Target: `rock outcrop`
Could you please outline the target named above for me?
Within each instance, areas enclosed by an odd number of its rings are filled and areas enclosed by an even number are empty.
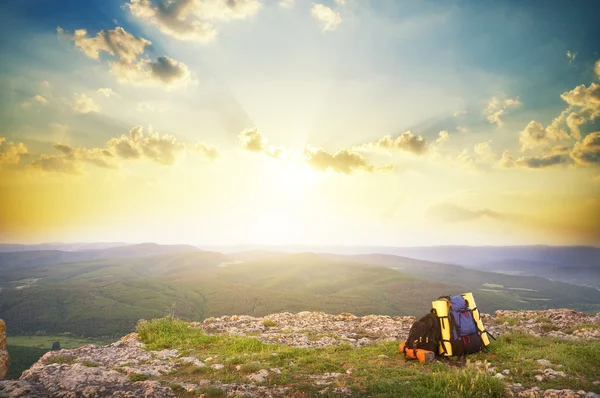
[[[4,379],[8,373],[9,361],[9,355],[6,346],[6,329],[5,322],[0,318],[0,380]]]
[[[243,377],[244,382],[228,383],[206,380],[200,376],[205,372],[219,372],[244,370],[242,365],[233,367],[226,357],[194,357],[188,352],[173,350],[150,351],[138,339],[137,334],[131,333],[115,343],[102,347],[89,345],[74,349],[48,352],[17,380],[0,382],[0,398],[13,397],[149,397],[168,398],[179,396],[175,391],[194,393],[205,388],[217,388],[229,396],[284,397],[289,395],[288,386],[265,385],[265,381],[273,375],[281,374],[283,368],[254,369]],[[405,339],[416,317],[365,316],[360,317],[349,314],[332,315],[319,312],[274,313],[264,317],[240,316],[226,316],[188,323],[191,328],[198,328],[211,335],[226,334],[252,337],[266,343],[279,343],[301,348],[317,348],[343,344],[355,347],[363,347],[378,341]],[[549,310],[545,311],[497,311],[496,316],[482,315],[488,330],[497,335],[509,332],[520,332],[540,336],[546,335],[570,339],[600,339],[599,328],[588,327],[600,324],[600,315],[593,316],[569,310]],[[486,372],[506,382],[504,396],[513,397],[599,397],[592,392],[565,390],[542,390],[536,387],[524,387],[510,381],[512,376],[508,369],[495,369],[486,364]],[[336,383],[345,377],[352,377],[352,368],[343,373],[328,373],[308,376],[314,385],[341,396],[348,396],[351,390]],[[560,366],[544,359],[536,361],[538,381],[561,380],[567,376]],[[164,384],[158,382],[179,369],[196,369],[199,376]],[[378,359],[390,357],[381,354]],[[287,366],[295,366],[292,360]]]

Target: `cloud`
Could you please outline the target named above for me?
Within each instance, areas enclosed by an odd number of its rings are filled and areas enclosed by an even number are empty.
[[[75,99],[72,105],[72,107],[75,112],[84,114],[94,112],[100,112],[99,106],[95,103],[93,99],[82,93],[78,93],[80,94],[75,94]]]
[[[493,152],[490,142],[475,143],[472,149],[468,148],[463,149],[460,154],[456,158],[456,160],[459,164],[468,168],[477,169],[475,170],[489,168],[495,161],[498,157]]]
[[[217,28],[209,21],[222,20],[246,19],[256,14],[261,5],[260,0],[158,0],[155,5],[149,0],[131,0],[126,5],[133,16],[157,26],[162,33],[183,40],[193,40],[203,42],[209,42],[215,39],[218,33]]]
[[[193,152],[195,152],[203,154],[208,160],[212,160],[216,159],[219,155],[219,153],[217,149],[213,146],[202,143],[197,143],[187,147]]]
[[[597,60],[595,64],[595,68],[594,70],[596,74],[597,74],[599,78],[600,76],[600,59],[598,60]]]
[[[99,59],[100,52],[104,52],[117,57],[123,61],[130,63],[135,61],[144,51],[146,46],[152,43],[144,38],[136,37],[127,32],[121,27],[117,27],[112,30],[103,30],[97,33],[96,37],[87,37],[87,29],[81,29],[75,30],[74,34],[66,33],[62,28],[58,27],[57,32],[64,37],[74,42],[75,46],[80,48],[87,56],[93,59]]]
[[[548,143],[550,140],[557,141],[569,138],[565,131],[557,128],[556,129],[554,121],[548,128],[544,128],[538,121],[531,121],[525,128],[524,130],[520,132],[519,140],[521,144],[521,152],[537,147],[536,146]]]
[[[149,135],[144,135],[142,126],[135,126],[130,131],[128,135],[121,135],[120,137],[109,140],[106,145],[108,149],[119,157],[125,159],[137,159],[144,157],[162,165],[170,165],[174,164],[177,158],[186,148],[185,144],[178,142],[172,135],[161,135],[157,133]]]
[[[390,151],[404,151],[419,155],[426,153],[428,149],[428,143],[425,137],[413,135],[411,131],[406,131],[394,139],[391,135],[387,135],[376,141],[368,143],[356,148],[357,149],[372,149],[377,148],[386,149]],[[440,133],[440,139],[445,140],[447,137],[447,131],[445,135]]]
[[[148,60],[144,60],[134,63],[128,63],[120,61],[109,61],[110,71],[116,77],[119,82],[141,85],[159,85],[172,86],[185,85],[190,79],[190,74],[189,70],[185,64],[174,60],[166,56],[158,58],[156,62]]]
[[[343,149],[334,153],[330,153],[321,148],[313,148],[307,147],[304,152],[307,164],[318,171],[325,172],[330,169],[335,172],[347,174],[357,171],[363,171],[371,173],[375,171],[392,171],[393,165],[376,166],[368,163],[360,153],[354,152],[349,149]]]
[[[110,88],[99,88],[97,91],[96,90],[97,94],[101,95],[107,98],[109,98],[112,96],[116,96],[117,94]]]
[[[566,120],[567,125],[571,131],[571,136],[576,139],[580,139],[581,138],[581,134],[579,126],[585,123],[586,119],[582,116],[574,112],[573,112],[571,113],[570,113]]]
[[[586,117],[592,120],[599,116],[600,116],[600,85],[592,82],[588,88],[583,84],[576,87],[572,90],[561,94],[561,98],[571,106],[577,106],[582,108],[580,114],[584,113]]]
[[[275,147],[268,144],[268,141],[256,127],[251,129],[247,129],[238,135],[238,138],[241,145],[245,150],[256,153],[261,153],[274,158],[279,158],[284,152],[284,148],[280,147]]]
[[[439,134],[438,138],[435,141],[438,147],[440,146],[449,140],[449,135],[448,131],[440,131]]]
[[[565,55],[569,59],[569,63],[571,63],[576,58],[577,54],[577,52],[572,52],[568,50]]]
[[[34,168],[47,172],[57,172],[69,174],[77,174],[81,172],[74,161],[70,160],[63,156],[51,155],[42,154],[38,160],[35,161],[30,165]]]
[[[490,123],[495,124],[499,127],[503,127],[503,121],[501,120],[501,116],[505,115],[508,109],[520,107],[522,105],[518,97],[516,98],[499,99],[498,97],[492,97],[484,111],[484,113]]]
[[[167,56],[159,57],[155,62],[148,59],[140,59],[144,52],[146,47],[152,43],[144,38],[136,37],[125,31],[121,26],[111,30],[102,30],[94,37],[88,37],[85,29],[76,30],[73,35],[66,33],[59,26],[57,30],[59,34],[74,42],[89,58],[98,59],[101,52],[105,52],[119,59],[108,61],[110,72],[116,77],[119,82],[143,85],[162,85],[169,86],[184,85],[190,80],[190,72],[186,65]]]
[[[311,9],[311,13],[312,17],[316,19],[319,23],[323,32],[331,31],[336,30],[342,21],[340,14],[336,11],[322,4],[315,4]]]
[[[23,102],[21,105],[22,107],[26,108],[30,107],[33,103],[37,102],[38,103],[44,104],[48,103],[48,100],[44,97],[38,94],[38,95],[33,96],[32,98],[28,100]]]
[[[568,153],[568,148],[564,147],[555,147],[550,150],[550,153],[542,156],[523,156],[517,159],[514,158],[508,151],[504,151],[501,158],[498,163],[498,166],[502,168],[516,168],[514,167],[537,169],[560,165],[570,163],[569,158],[565,154],[564,148]]]
[[[23,143],[18,143],[10,142],[4,137],[0,136],[0,168],[1,170],[3,165],[15,165],[19,164],[22,156],[28,155],[28,151],[26,147]]]
[[[45,80],[41,82],[40,81],[40,85],[47,88],[48,87],[50,87],[50,82],[46,80]]]
[[[43,171],[60,172],[70,174],[79,174],[83,163],[91,164],[97,167],[112,169],[117,169],[119,160],[131,160],[146,159],[164,166],[173,165],[181,155],[188,151],[202,154],[208,161],[217,158],[218,150],[212,146],[203,143],[187,144],[177,141],[175,137],[165,134],[154,133],[145,135],[142,126],[135,126],[126,134],[110,139],[103,148],[91,148],[75,147],[64,144],[54,144],[53,149],[58,153],[54,154],[43,154],[31,164],[32,167]]]
[[[280,0],[279,3],[280,6],[284,8],[290,8],[295,4],[295,0]]]
[[[600,132],[594,132],[589,134],[580,142],[576,143],[570,155],[571,157],[577,164],[586,166],[591,165],[600,164]]]
[[[59,154],[43,154],[36,160],[32,162],[31,167],[48,172],[57,172],[69,174],[79,174],[81,171],[80,167],[81,163],[90,163],[97,167],[113,169],[118,168],[114,160],[114,155],[105,149],[91,148],[85,148],[75,147],[64,144],[54,144],[53,147]]]
[[[446,223],[455,223],[467,221],[483,217],[487,217],[496,219],[501,218],[500,214],[491,210],[486,208],[478,210],[471,210],[452,203],[441,203],[430,206],[426,211],[426,216],[431,219]]]
[[[568,163],[568,158],[562,155],[558,154],[552,154],[537,157],[536,156],[528,157],[521,157],[516,160],[516,164],[521,167],[528,168],[544,168],[561,164]]]

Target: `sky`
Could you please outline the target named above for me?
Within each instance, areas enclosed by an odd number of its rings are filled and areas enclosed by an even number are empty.
[[[440,245],[600,245],[600,23],[599,1],[498,2],[361,0],[22,0],[0,3],[0,242],[146,242],[214,245],[267,244],[419,246]]]

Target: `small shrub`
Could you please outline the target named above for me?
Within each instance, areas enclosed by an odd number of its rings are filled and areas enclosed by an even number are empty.
[[[519,319],[514,317],[502,316],[500,316],[496,318],[496,323],[501,325],[505,323],[506,323],[510,326],[517,326],[519,323]]]
[[[565,332],[565,333],[570,334],[574,333],[575,331],[585,329],[595,330],[600,329],[600,324],[581,324],[568,328]]]
[[[560,329],[552,323],[542,323],[540,327],[542,331],[547,333],[551,331],[555,331]]]
[[[240,371],[244,373],[254,373],[262,369],[264,367],[260,365],[262,364],[256,363],[248,363],[241,365]]]
[[[130,375],[129,376],[129,380],[132,382],[144,381],[149,379],[149,376],[145,374],[139,373],[135,373]]]
[[[277,326],[277,324],[274,320],[270,319],[266,319],[261,323],[266,327],[273,327]]]
[[[59,341],[55,341],[57,342],[53,342],[51,350],[53,351],[57,351],[61,349],[61,346]]]
[[[101,364],[96,362],[90,361],[84,361],[80,363],[83,364],[81,365],[88,367],[97,367],[101,366]]]
[[[218,387],[212,386],[205,386],[207,387],[202,387],[197,390],[198,393],[208,398],[213,398],[226,397],[227,393],[222,389]]]

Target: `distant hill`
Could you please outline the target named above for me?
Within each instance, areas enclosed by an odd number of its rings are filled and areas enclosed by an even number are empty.
[[[13,333],[70,332],[86,336],[113,336],[131,331],[138,319],[159,317],[172,312],[188,320],[201,320],[207,317],[234,314],[263,315],[275,312],[322,311],[332,313],[352,312],[356,314],[421,315],[429,310],[431,301],[442,295],[473,291],[482,312],[492,312],[497,309],[541,309],[557,307],[568,307],[586,311],[600,311],[600,291],[529,276],[513,276],[473,270],[458,266],[379,254],[351,256],[307,253],[292,254],[263,252],[238,253],[230,256],[186,246],[134,245],[126,247],[75,252],[48,251],[0,253],[0,317],[10,323]],[[151,252],[164,254],[146,255]]]
[[[55,243],[33,244],[12,244],[0,243],[0,252],[27,251],[53,250],[68,251],[73,251],[95,249],[103,249],[113,247],[124,246],[128,243],[118,242],[99,242],[97,243]]]

